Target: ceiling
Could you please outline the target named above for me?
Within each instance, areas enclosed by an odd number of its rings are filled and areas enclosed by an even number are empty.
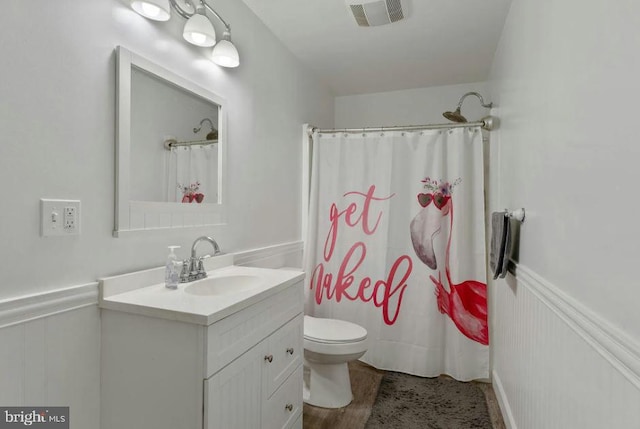
[[[276,36],[338,96],[483,81],[487,78],[511,0],[403,0],[406,19],[391,24],[374,27],[359,27],[344,0],[243,0]]]

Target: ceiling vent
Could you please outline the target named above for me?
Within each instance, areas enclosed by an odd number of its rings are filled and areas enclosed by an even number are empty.
[[[376,26],[393,23],[404,18],[404,14],[401,2],[401,0],[346,0],[347,3],[358,25],[363,27]]]

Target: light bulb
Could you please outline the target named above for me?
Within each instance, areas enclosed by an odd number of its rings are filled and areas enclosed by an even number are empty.
[[[230,67],[228,68],[238,67],[239,63],[239,55],[237,49],[230,40],[230,34],[226,31],[223,36],[223,40],[220,40],[215,46],[212,52],[212,61],[217,64],[223,67]]]
[[[170,19],[170,9],[169,0],[131,0],[131,8],[141,15],[149,19],[159,21],[166,21]]]
[[[215,31],[212,24],[206,16],[198,13],[196,13],[188,19],[184,27],[183,34],[184,39],[190,43],[196,45],[196,46],[207,47],[213,46],[216,42],[216,38]]]
[[[228,56],[224,56],[218,55],[215,59],[214,61],[219,65],[225,67],[235,67],[238,65],[236,59]]]
[[[190,36],[194,43],[199,45],[205,42],[207,37],[205,34],[195,32],[190,34],[192,35]]]
[[[160,8],[155,5],[149,3],[143,2],[141,8],[142,6],[142,10],[146,16],[150,18],[154,18],[158,16],[160,13]]]

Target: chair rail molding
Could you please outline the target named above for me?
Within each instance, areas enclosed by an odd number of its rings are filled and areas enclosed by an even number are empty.
[[[97,305],[98,301],[98,282],[92,282],[87,284],[29,295],[4,299],[0,301],[0,328],[3,328],[15,325],[88,306]]]

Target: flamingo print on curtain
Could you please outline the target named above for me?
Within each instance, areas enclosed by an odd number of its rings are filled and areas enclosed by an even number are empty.
[[[184,189],[197,184],[198,192],[203,197],[197,202],[216,203],[218,199],[217,191],[218,187],[218,150],[217,145],[195,145],[189,146],[174,147],[167,153],[165,172],[166,170],[165,191],[168,202],[194,202],[195,200],[185,201]]]
[[[314,133],[312,157],[308,231],[305,247],[305,312],[313,316],[348,320],[364,327],[368,330],[369,348],[362,360],[378,368],[425,376],[448,374],[459,380],[487,378],[489,361],[484,226],[484,201],[482,132],[479,127],[442,130],[368,132],[354,134],[340,133]]]

